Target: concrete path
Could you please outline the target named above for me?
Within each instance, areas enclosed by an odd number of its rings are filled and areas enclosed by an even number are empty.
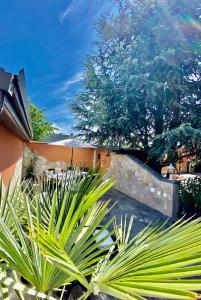
[[[125,194],[118,191],[114,189],[112,189],[104,196],[104,200],[105,199],[111,198],[111,207],[116,202],[117,202],[110,212],[106,219],[107,220],[112,216],[116,216],[117,220],[117,222],[120,222],[121,216],[123,216],[127,215],[128,221],[133,214],[134,217],[134,221],[132,231],[132,236],[134,235],[143,229],[150,223],[151,223],[153,227],[154,225],[158,225],[164,222],[168,219],[168,217],[163,215],[163,214],[130,197]],[[172,224],[172,220],[169,219],[168,224]]]

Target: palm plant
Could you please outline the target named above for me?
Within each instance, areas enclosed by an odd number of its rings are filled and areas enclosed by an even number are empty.
[[[0,256],[4,261],[3,268],[14,270],[14,278],[8,278],[7,274],[0,272],[0,282],[7,286],[11,283],[18,292],[19,297],[23,300],[23,292],[35,295],[37,299],[55,299],[54,291],[65,286],[69,289],[69,285],[76,281],[83,287],[83,294],[79,300],[87,299],[91,294],[97,295],[104,293],[119,299],[127,299],[142,300],[148,297],[156,297],[170,299],[198,299],[199,295],[195,291],[201,290],[201,280],[197,278],[201,273],[201,219],[191,220],[180,220],[168,228],[163,225],[153,228],[149,226],[132,239],[129,234],[133,225],[133,218],[128,222],[122,219],[120,225],[113,219],[101,226],[103,219],[109,211],[109,201],[98,201],[113,184],[113,178],[103,182],[103,174],[93,170],[84,178],[80,177],[80,172],[75,170],[75,174],[60,187],[57,181],[55,190],[49,190],[49,183],[45,184],[43,191],[37,191],[28,195],[20,192],[16,198],[17,189],[13,193],[11,199],[8,192],[5,199],[0,202],[0,209],[4,210],[5,214],[0,212]],[[32,285],[30,289],[26,286],[18,284],[16,274],[22,276]],[[102,248],[101,246],[114,233],[117,241]],[[106,235],[102,235],[114,221],[114,229]],[[14,201],[13,197],[18,199],[19,203]]]
[[[93,272],[95,263],[103,256],[105,249],[99,249],[100,243],[107,239],[107,235],[98,244],[95,239],[112,223],[111,219],[102,229],[97,232],[95,236],[93,234],[109,210],[109,201],[97,203],[98,200],[110,189],[113,184],[113,178],[103,182],[101,171],[96,175],[96,170],[90,172],[85,178],[81,178],[79,170],[70,185],[68,182],[62,189],[57,186],[54,192],[49,193],[48,197],[44,198],[44,194],[40,191],[35,192],[35,194],[30,197],[23,194],[22,200],[24,209],[23,222],[18,216],[18,211],[13,206],[11,201],[7,198],[7,202],[13,225],[14,233],[2,217],[0,217],[0,255],[6,263],[6,268],[14,270],[40,292],[46,293],[50,296],[55,290],[70,283],[75,280],[79,281],[88,289],[88,284],[84,277]],[[27,226],[30,230],[42,228],[41,226],[59,242],[69,254],[70,265],[68,274],[47,260],[41,253],[39,248],[34,241],[27,238]]]
[[[5,191],[3,191],[3,186],[2,179],[0,176],[0,217],[11,231],[15,231],[14,223],[10,209],[10,204],[16,212],[16,214],[19,220],[21,220],[22,219],[24,210],[23,209],[23,200],[22,200],[25,195],[22,191],[22,185],[16,184],[12,190],[10,187],[10,182],[8,185],[5,189]],[[27,186],[23,187],[26,191]]]
[[[170,299],[199,299],[198,293],[192,292],[201,290],[201,280],[194,277],[201,275],[201,219],[182,221],[184,220],[180,220],[168,228],[163,225],[156,228],[147,227],[135,237],[129,240],[129,233],[126,229],[126,222],[115,229],[118,240],[118,251],[114,257],[114,248],[112,247],[106,256],[99,260],[89,282],[85,286],[87,290],[80,299],[87,299],[90,294],[95,294],[104,293],[123,300],[125,299],[142,300],[146,297],[154,297]],[[34,231],[32,237],[41,248],[45,256],[70,276],[69,267],[70,263],[68,250],[63,247],[61,243],[50,234],[41,229]],[[129,225],[130,231],[132,224],[132,219]],[[80,271],[80,276],[86,275]]]
[[[2,178],[0,178],[0,217],[2,220],[6,225],[10,232],[11,232],[15,234],[15,228],[14,223],[10,209],[10,204],[16,212],[16,214],[19,220],[22,220],[23,212],[22,199],[24,195],[22,192],[21,185],[17,184],[15,186],[12,191],[10,188],[10,182],[8,185],[5,190],[4,192],[3,189],[3,185]],[[4,269],[5,263],[0,257],[0,284],[2,295],[6,300],[8,297],[8,288],[4,279],[7,277],[7,273]],[[16,287],[15,289],[18,296],[23,300],[23,296],[18,287],[19,281],[16,273],[13,270],[13,276],[15,279]],[[11,282],[11,278],[9,278],[10,283]],[[27,187],[25,185],[25,191]]]

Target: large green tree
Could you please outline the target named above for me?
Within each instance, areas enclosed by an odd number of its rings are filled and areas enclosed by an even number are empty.
[[[86,58],[83,84],[83,88],[71,105],[78,120],[76,128],[89,141],[94,141],[99,144],[104,144],[114,147],[128,146],[157,156],[155,142],[157,137],[157,145],[161,136],[181,126],[183,131],[190,126],[191,131],[201,129],[201,53],[201,26],[200,22],[201,8],[200,0],[162,0],[138,0],[134,1],[121,0],[117,1],[117,13],[109,18],[102,17],[97,25],[98,40],[95,44],[94,52]],[[180,136],[181,130],[177,130]],[[181,143],[177,141],[180,148]],[[194,136],[198,135],[197,130]]]
[[[47,121],[44,114],[45,110],[44,109],[40,109],[36,106],[33,103],[29,102],[29,108],[32,125],[33,133],[33,140],[38,141],[40,141],[48,137],[57,129],[52,123]]]

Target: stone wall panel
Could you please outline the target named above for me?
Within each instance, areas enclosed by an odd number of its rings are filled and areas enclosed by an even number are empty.
[[[116,180],[115,188],[120,191],[149,206],[157,210],[170,217],[177,218],[178,200],[178,184],[174,181],[166,179],[139,160],[132,156],[124,154],[117,154],[113,153],[111,157],[111,163],[109,168],[107,172],[107,176],[114,176]]]

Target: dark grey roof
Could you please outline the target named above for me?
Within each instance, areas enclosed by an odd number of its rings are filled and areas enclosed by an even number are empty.
[[[29,113],[27,96],[26,92],[26,88],[24,70],[21,70],[18,75],[12,74],[5,71],[4,69],[0,68],[0,123],[2,123],[13,132],[19,136],[25,141],[31,140],[32,136],[32,129],[30,117]]]
[[[97,148],[94,145],[87,143],[82,140],[74,138],[70,137],[72,138],[68,138],[63,140],[53,142],[49,142],[49,144],[55,145],[59,145],[71,147],[89,148]]]
[[[59,141],[64,140],[69,138],[73,138],[71,137],[73,136],[61,133],[55,133],[53,134],[49,137],[44,139],[44,141],[50,143]]]
[[[76,138],[72,135],[69,135],[61,133],[54,133],[49,137],[43,140],[49,144],[58,145],[73,147],[91,148],[97,148],[93,145],[85,142],[81,139]]]

